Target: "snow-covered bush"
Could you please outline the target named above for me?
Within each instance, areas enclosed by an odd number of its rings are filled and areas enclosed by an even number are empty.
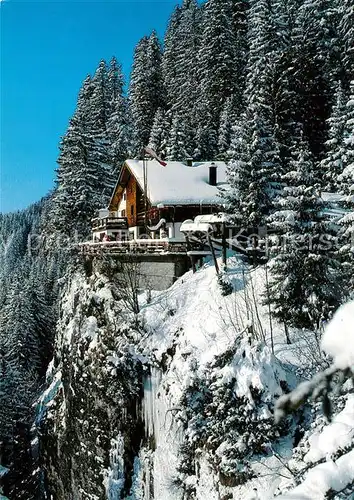
[[[303,382],[295,390],[279,399],[277,403],[275,417],[278,422],[288,413],[296,409],[306,400],[311,397],[314,401],[319,399],[322,401],[324,414],[330,419],[332,411],[332,404],[329,395],[336,391],[338,392],[348,378],[352,378],[354,373],[354,301],[351,301],[338,309],[333,318],[326,327],[322,340],[322,350],[333,358],[333,364],[327,369],[314,376],[310,381]]]
[[[246,339],[239,339],[234,349],[218,356],[208,365],[202,376],[195,370],[194,377],[180,399],[178,418],[182,421],[184,429],[184,439],[180,448],[180,458],[176,483],[190,493],[193,489],[193,482],[189,478],[198,474],[196,468],[197,458],[204,454],[217,475],[221,485],[232,487],[245,483],[255,475],[250,463],[255,455],[267,455],[271,449],[271,445],[285,431],[286,423],[275,427],[272,414],[273,406],[273,393],[264,385],[254,382],[259,375],[258,370],[262,370],[266,373],[273,369],[273,380],[268,379],[269,384],[276,382],[278,388],[272,390],[281,394],[280,381],[277,377],[276,361],[269,355],[268,348],[261,345],[250,345]],[[237,373],[243,363],[251,369],[249,373]],[[275,362],[275,366],[271,367],[271,362]]]

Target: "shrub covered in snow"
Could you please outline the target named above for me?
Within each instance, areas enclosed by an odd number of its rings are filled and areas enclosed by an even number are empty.
[[[186,491],[193,490],[193,484],[190,480],[190,476],[198,476],[196,465],[198,457],[204,454],[218,477],[221,485],[232,487],[244,483],[255,475],[250,463],[255,455],[267,455],[273,443],[285,429],[285,425],[275,427],[272,414],[274,393],[281,393],[276,361],[264,345],[250,345],[246,339],[239,339],[231,357],[220,354],[206,368],[201,375],[196,368],[193,378],[184,391],[180,400],[178,417],[182,422],[185,430],[184,437],[180,450],[180,460],[178,465],[176,482]],[[269,374],[268,384],[263,385],[262,372]]]

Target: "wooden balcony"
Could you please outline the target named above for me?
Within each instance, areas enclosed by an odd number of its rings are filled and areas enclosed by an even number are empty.
[[[162,240],[140,239],[138,240],[95,242],[85,242],[78,245],[78,247],[83,254],[90,255],[99,255],[104,253],[113,254],[158,254],[162,255],[167,254],[183,254],[187,255],[187,245],[185,241],[177,240]]]
[[[105,217],[103,218],[98,218],[92,219],[92,232],[96,232],[108,230],[128,230],[128,221],[126,217]]]

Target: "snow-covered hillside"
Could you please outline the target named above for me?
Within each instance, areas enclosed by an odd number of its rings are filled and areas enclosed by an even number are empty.
[[[333,422],[327,425],[318,405],[304,407],[278,425],[274,424],[273,411],[276,400],[293,388],[301,380],[326,365],[314,333],[290,330],[291,344],[287,344],[283,328],[269,318],[267,306],[263,305],[268,276],[262,267],[252,270],[236,259],[230,259],[226,279],[233,284],[234,293],[224,296],[212,265],[206,265],[195,274],[187,273],[168,290],[140,296],[140,311],[136,316],[129,311],[113,280],[98,274],[88,278],[76,275],[63,298],[56,360],[52,371],[52,384],[42,399],[40,411],[47,414],[45,435],[51,445],[46,451],[47,483],[56,500],[77,499],[183,500],[270,499],[282,493],[286,499],[325,499],[329,489],[340,491],[354,480],[354,471],[350,466],[354,431],[353,395],[338,396]]]

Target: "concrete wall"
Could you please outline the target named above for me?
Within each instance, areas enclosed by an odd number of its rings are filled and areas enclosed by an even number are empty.
[[[189,270],[190,264],[189,257],[184,254],[172,254],[162,255],[156,254],[148,255],[144,254],[140,255],[131,255],[124,254],[120,255],[112,255],[105,257],[94,257],[91,266],[93,271],[98,271],[126,282],[128,287],[133,285],[140,289],[145,290],[163,290],[169,288],[176,280],[179,277]]]

